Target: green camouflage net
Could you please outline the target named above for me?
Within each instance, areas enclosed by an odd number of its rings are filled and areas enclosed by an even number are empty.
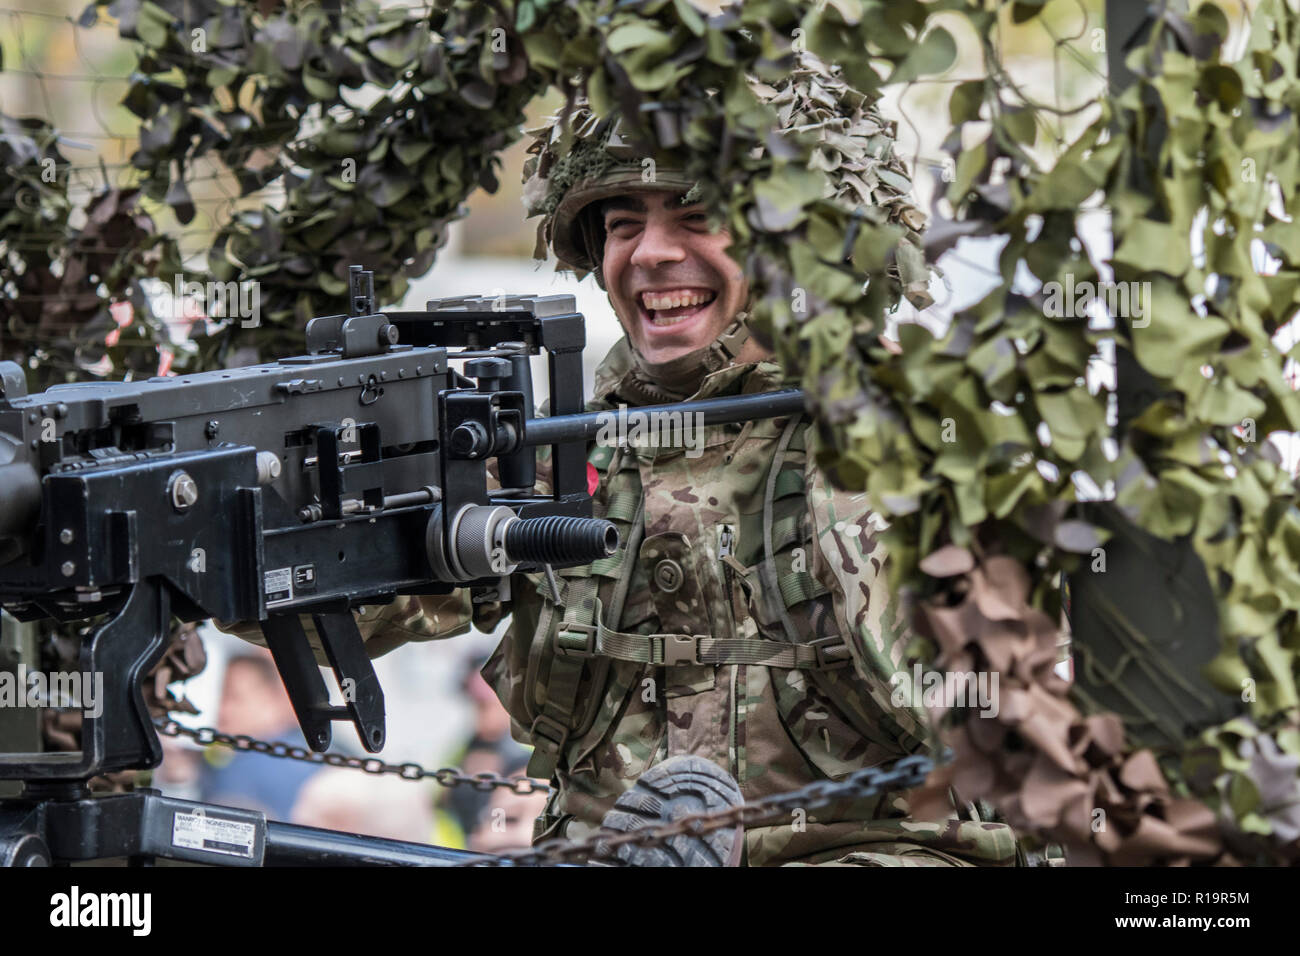
[[[1226,59],[1227,16],[1213,3],[1166,5],[1127,62],[1138,76],[1080,135],[1053,148],[1041,134],[1052,111],[1014,84],[1002,66],[997,38],[1003,24],[1041,21],[1045,4],[899,0],[750,0],[707,16],[686,0],[537,0],[437,3],[428,14],[350,3],[338,14],[295,2],[266,14],[245,0],[117,0],[110,9],[144,51],[126,103],[145,123],[136,164],[147,195],[185,213],[184,170],[205,155],[236,169],[248,195],[274,181],[286,189],[283,202],[242,213],[224,228],[209,256],[214,277],[262,282],[264,329],[228,329],[196,358],[210,364],[238,344],[291,352],[303,318],[336,310],[352,262],[375,268],[388,302],[429,265],[472,189],[495,187],[496,153],[518,136],[524,104],[551,87],[586,98],[596,116],[621,115],[634,148],[682,168],[725,219],[758,303],[752,319],[815,403],[818,460],[840,486],[864,490],[892,523],[886,534],[896,581],[916,598],[915,622],[936,667],[998,672],[1003,702],[997,719],[947,719],[956,759],[933,784],[953,781],[967,799],[991,798],[1017,827],[1068,844],[1075,860],[1116,863],[1281,862],[1298,855],[1300,524],[1293,483],[1266,437],[1298,428],[1296,396],[1283,377],[1285,328],[1300,301],[1299,13],[1294,2],[1260,0],[1251,16],[1243,54]],[[978,77],[953,84],[949,235],[1004,236],[999,285],[937,338],[920,326],[902,326],[898,355],[879,342],[886,317],[925,272],[900,207],[836,192],[818,136],[790,128],[751,85],[790,86],[801,49],[838,68],[846,94],[874,103],[886,88],[941,76],[955,61],[958,37],[979,49]],[[1101,328],[1013,284],[1020,268],[1040,282],[1096,283],[1105,264],[1119,282],[1151,283],[1144,319]],[[1101,584],[1123,541],[1134,566],[1171,568],[1164,624],[1143,624]],[[1056,678],[1061,571],[1104,619],[1097,640],[1078,635],[1078,686]],[[1098,193],[1112,216],[1113,258],[1096,263],[1080,240],[1080,211]],[[1087,387],[1088,362],[1112,339],[1120,358],[1121,426],[1110,425],[1110,393]],[[369,81],[388,91],[368,110],[352,110],[342,95]],[[1081,502],[1076,475],[1088,475],[1105,501]],[[1278,265],[1264,276],[1252,257],[1263,249]],[[208,30],[205,53],[188,42],[196,25]],[[868,190],[889,187],[882,164]]]
[[[139,280],[180,271],[176,242],[156,232],[152,218],[142,209],[138,189],[105,189],[79,209],[69,195],[68,162],[58,147],[57,132],[41,119],[0,116],[0,232],[0,357],[21,362],[31,393],[86,376],[86,369],[108,364],[119,372],[154,375],[159,363],[157,345],[166,339],[165,329],[140,287]],[[85,213],[78,223],[74,212]]]
[[[585,139],[579,141],[557,161],[548,178],[548,191],[537,208],[538,213],[546,215],[553,213],[561,198],[576,184],[589,179],[599,179],[615,164],[614,158],[598,143]],[[528,162],[535,166],[536,158]]]

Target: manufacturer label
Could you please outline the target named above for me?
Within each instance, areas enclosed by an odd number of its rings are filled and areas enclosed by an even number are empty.
[[[293,586],[298,591],[314,591],[316,587],[316,570],[314,564],[308,564],[293,567]]]
[[[267,607],[287,603],[293,599],[293,573],[290,567],[264,571],[264,589]]]
[[[252,823],[214,818],[201,813],[191,813],[177,812],[174,816],[172,840],[173,846],[247,858],[253,857],[256,834],[256,825]]]

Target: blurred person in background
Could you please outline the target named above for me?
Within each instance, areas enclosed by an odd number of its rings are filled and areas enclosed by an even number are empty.
[[[153,772],[150,785],[175,798],[190,800],[201,800],[200,788],[204,758],[203,749],[178,738],[162,736],[160,740],[163,752],[163,761]]]
[[[237,751],[224,746],[211,746],[204,753],[204,763],[199,775],[198,794],[203,802],[263,811],[269,819],[287,822],[303,784],[318,771],[317,765],[246,751]],[[250,648],[229,659],[224,673],[216,726],[223,732],[306,747],[292,707],[269,652],[259,648]]]
[[[475,653],[465,658],[460,685],[461,691],[474,708],[472,729],[469,737],[447,762],[469,775],[486,772],[521,776],[530,751],[510,737],[510,716],[479,672],[487,658],[487,654]],[[494,794],[466,785],[445,789],[437,803],[435,843],[452,848],[466,848],[468,836],[475,828]],[[506,767],[514,768],[508,774]]]
[[[480,816],[468,839],[468,849],[475,852],[496,853],[506,850],[525,848],[531,844],[534,822],[546,808],[547,794],[543,792],[522,795],[505,788],[496,788],[489,794]],[[507,764],[502,771],[507,776],[523,775],[528,758],[525,754]]]
[[[314,775],[302,787],[288,819],[291,823],[402,841],[428,843],[433,832],[433,814],[429,784],[389,777],[379,777],[345,769],[325,768]]]

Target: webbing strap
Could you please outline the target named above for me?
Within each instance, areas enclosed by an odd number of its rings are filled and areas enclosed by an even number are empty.
[[[778,553],[790,545],[800,541],[802,528],[802,515],[796,511],[785,516],[774,520],[772,524],[771,540],[773,553]]]
[[[552,776],[570,736],[574,731],[574,716],[584,663],[581,657],[556,655],[552,661],[546,684],[545,702],[529,729],[534,748],[527,767],[528,775],[548,780]],[[599,583],[595,576],[618,574],[613,610],[616,621],[621,614],[644,528],[644,499],[639,494],[629,533],[616,554],[590,565],[585,573],[569,577],[565,589],[565,613],[559,629],[586,627],[601,621],[601,603],[596,596]],[[545,606],[536,634],[545,635],[549,633],[554,606],[544,601]]]
[[[610,498],[604,516],[607,520],[621,522],[629,522],[635,513],[642,497],[639,488],[630,488],[614,493]]]
[[[621,632],[606,627],[601,620],[600,603],[597,598],[595,624],[587,624],[566,620],[556,632],[554,647],[558,658],[581,659],[607,657],[622,661],[667,666],[749,664],[788,669],[827,670],[850,665],[851,657],[847,645],[837,636],[806,643],[795,643],[745,638],[718,638],[705,634],[641,634]]]
[[[779,473],[774,490],[774,498],[778,499],[793,494],[803,494],[805,490],[805,480],[801,469],[784,469]]]
[[[765,538],[764,551],[760,573],[768,581],[775,580],[781,603],[786,609],[826,593],[827,589],[806,569],[797,569],[788,562],[783,562],[784,568],[776,563],[776,555],[796,544],[803,544],[805,512],[803,508],[775,517],[775,501],[797,494],[802,500],[805,495],[805,478],[803,465],[786,467],[788,451],[804,451],[806,431],[797,427],[790,431],[789,425],[781,437],[781,442],[769,474],[764,503]],[[770,559],[773,566],[770,571],[765,567]]]
[[[787,608],[825,593],[812,576],[806,572],[797,572],[793,571],[778,577],[782,600]]]
[[[527,769],[527,775],[549,779],[554,771],[570,733],[570,726],[581,680],[582,664],[581,660],[567,660],[555,659],[547,677],[546,697],[540,712],[531,725],[530,734],[534,747]],[[571,579],[568,589],[568,601],[561,629],[576,623],[597,605],[595,595],[598,582],[590,576]]]
[[[764,557],[759,567],[760,577],[764,584],[764,592],[775,609],[789,641],[792,645],[797,644],[798,633],[785,605],[785,601],[780,598],[780,587],[774,556],[777,550],[773,543],[774,529],[773,513],[777,482],[787,452],[803,418],[802,412],[791,417],[781,435],[769,473],[765,491],[763,511],[763,539]]]

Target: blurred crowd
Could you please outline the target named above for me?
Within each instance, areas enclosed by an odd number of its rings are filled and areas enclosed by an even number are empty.
[[[262,811],[271,820],[452,848],[489,852],[529,845],[534,821],[546,802],[544,794],[521,795],[503,787],[483,791],[467,784],[444,789],[430,781],[413,782],[393,775],[371,775],[358,770],[323,766],[214,744],[204,748],[184,738],[164,738],[164,761],[154,774],[153,785],[168,795],[202,802]],[[226,658],[216,710],[216,727],[225,733],[305,747],[294,713],[269,652],[247,644]],[[437,760],[426,767],[454,766],[469,774],[489,772],[511,777],[523,776],[530,751],[510,738],[510,718],[479,673],[486,657],[476,652],[462,656],[459,686],[462,700],[471,707],[470,731],[450,753],[429,755]],[[332,750],[361,755],[359,750],[347,747],[347,728],[338,725]]]

